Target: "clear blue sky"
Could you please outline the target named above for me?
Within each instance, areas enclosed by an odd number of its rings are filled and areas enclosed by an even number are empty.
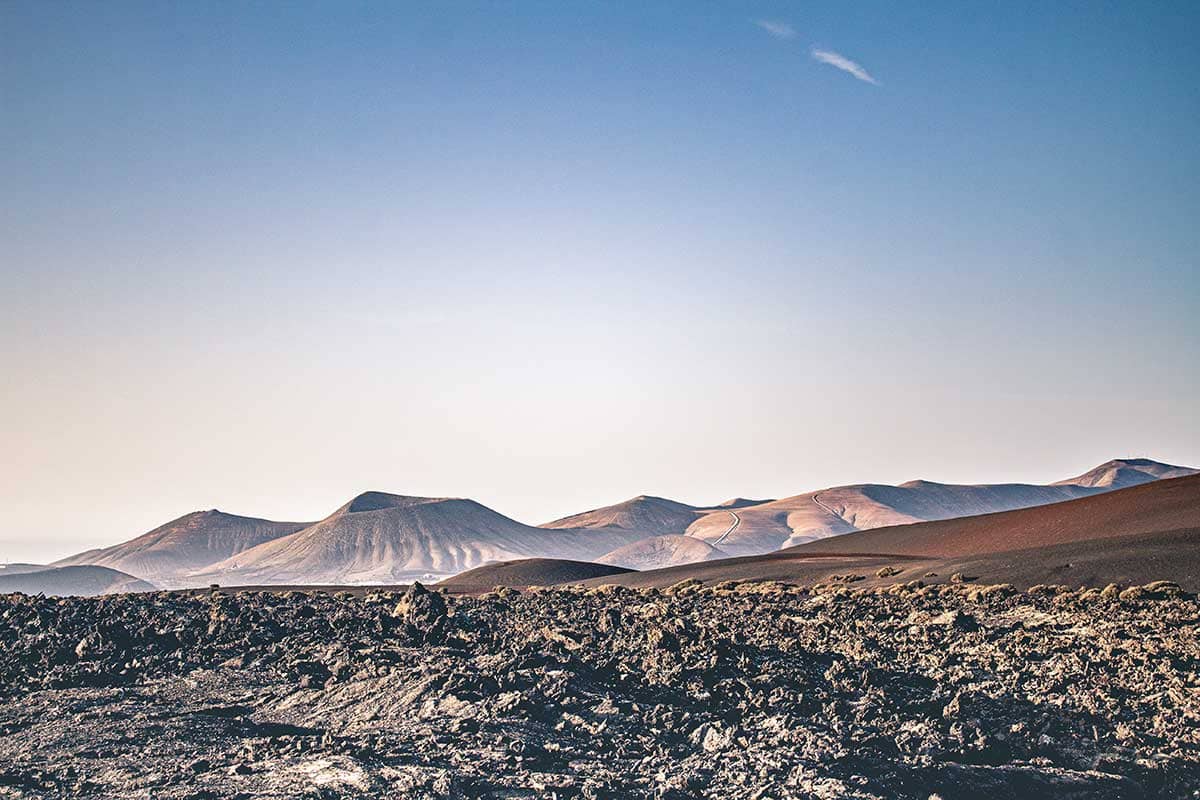
[[[472,497],[524,521],[537,522],[645,492],[710,503],[734,494],[779,496],[850,481],[1052,481],[1122,454],[1200,464],[1200,3],[701,3],[0,3],[0,407],[0,559],[45,559],[131,536],[197,507],[290,519],[320,517],[361,489]]]

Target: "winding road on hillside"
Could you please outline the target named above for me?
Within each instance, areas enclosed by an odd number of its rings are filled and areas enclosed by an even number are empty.
[[[812,498],[812,502],[832,516],[850,524],[845,518],[828,506],[823,503],[819,498],[819,494],[813,494]]]
[[[740,517],[735,511],[729,510],[727,512],[732,517],[732,521],[730,525],[719,538],[712,543],[713,547],[720,545],[740,524]]]

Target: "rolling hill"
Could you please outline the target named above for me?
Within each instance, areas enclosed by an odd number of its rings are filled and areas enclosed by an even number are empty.
[[[166,587],[188,584],[187,576],[195,570],[204,568],[263,543],[290,534],[307,527],[310,523],[278,522],[229,514],[216,510],[192,512],[129,541],[109,547],[90,550],[56,562],[53,566],[97,565],[128,573]]]
[[[90,596],[115,593],[153,591],[156,587],[131,575],[105,567],[89,565],[41,568],[37,570],[8,573],[0,570],[0,593],[18,592],[31,595],[42,594],[49,596]]]

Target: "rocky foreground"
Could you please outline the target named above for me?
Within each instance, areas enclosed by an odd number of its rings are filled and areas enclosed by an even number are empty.
[[[1021,594],[1008,587],[898,585],[880,590],[743,584],[712,588],[503,591],[478,597],[447,597],[422,590],[356,596],[288,593],[141,594],[82,600],[0,595],[0,797],[213,798],[217,797],[860,798],[1200,797],[1200,604],[1171,586],[1083,592],[1047,587]]]

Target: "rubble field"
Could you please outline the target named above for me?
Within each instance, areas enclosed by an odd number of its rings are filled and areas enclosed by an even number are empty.
[[[498,590],[478,596],[448,596],[421,588],[359,595],[269,591],[127,594],[91,599],[0,595],[0,798],[333,798],[354,797],[471,798],[1197,798],[1200,790],[1200,603],[1171,584],[1086,590],[909,582],[888,587],[746,583],[639,590],[616,587]]]

